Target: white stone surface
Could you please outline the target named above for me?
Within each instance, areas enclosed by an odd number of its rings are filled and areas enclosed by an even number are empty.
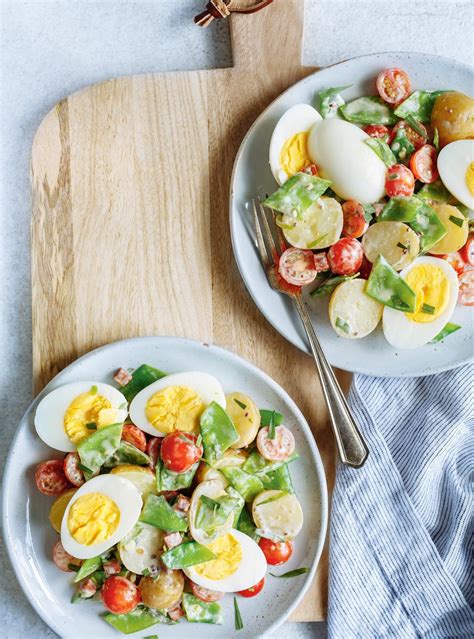
[[[232,64],[227,23],[221,22],[204,31],[193,26],[192,18],[204,5],[203,0],[159,0],[135,2],[119,0],[53,0],[46,2],[1,0],[1,79],[0,204],[1,216],[0,241],[0,411],[3,444],[0,448],[0,461],[2,468],[11,438],[22,414],[31,400],[31,333],[29,232],[30,210],[28,175],[29,153],[34,132],[49,109],[62,97],[87,85],[118,75],[169,70],[222,67]],[[309,65],[323,66],[357,55],[379,51],[406,50],[435,53],[473,64],[474,5],[470,0],[306,0],[304,62]],[[0,576],[2,611],[2,637],[9,639],[54,637],[30,607],[18,585],[2,547]],[[324,637],[326,624],[287,624],[274,636],[296,639]]]

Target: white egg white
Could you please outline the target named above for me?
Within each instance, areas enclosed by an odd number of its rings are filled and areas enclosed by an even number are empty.
[[[308,140],[308,151],[311,158],[318,168],[320,176],[331,181],[331,187],[337,195],[346,200],[355,200],[362,203],[373,203],[384,197],[385,187],[386,165],[364,141],[369,137],[363,130],[353,124],[336,118],[320,120],[312,127]]]
[[[442,182],[453,196],[468,208],[474,209],[474,196],[469,190],[467,186],[465,177],[468,166],[474,161],[474,140],[458,140],[446,145],[440,152],[438,156],[437,166]]]
[[[194,566],[184,569],[186,576],[199,586],[213,590],[224,592],[237,592],[251,587],[258,583],[266,574],[267,562],[263,553],[258,544],[248,536],[234,528],[230,533],[240,544],[242,549],[242,559],[236,571],[231,575],[222,579],[210,579],[202,576],[197,573]]]
[[[48,393],[40,402],[35,413],[34,422],[36,430],[40,438],[50,447],[60,451],[67,452],[76,451],[76,446],[68,437],[64,428],[64,416],[69,406],[76,397],[91,390],[93,386],[97,387],[98,394],[103,396],[110,401],[112,407],[118,411],[117,422],[123,422],[127,416],[127,402],[125,397],[115,388],[107,384],[94,381],[81,381],[64,385]]]
[[[270,143],[269,152],[269,160],[272,173],[275,179],[280,186],[290,177],[280,165],[280,160],[281,152],[286,141],[298,133],[309,132],[312,126],[318,121],[322,119],[318,111],[308,104],[296,104],[287,110],[278,121],[273,132]]]
[[[414,268],[422,264],[430,264],[441,268],[449,281],[449,301],[443,313],[432,322],[424,323],[410,321],[404,312],[385,307],[383,313],[383,331],[388,342],[397,349],[412,349],[419,348],[433,339],[444,327],[450,320],[456,305],[458,293],[458,278],[454,269],[446,260],[427,256],[416,259],[401,271],[400,275],[404,278]]]
[[[190,371],[166,376],[148,386],[137,394],[130,404],[130,417],[133,423],[147,433],[156,436],[162,437],[167,434],[159,431],[148,421],[145,410],[148,400],[157,392],[172,386],[185,386],[190,388],[198,394],[206,408],[213,400],[225,409],[226,405],[225,394],[218,380],[214,377],[206,373],[194,371]]]
[[[142,500],[139,492],[131,482],[119,476],[118,475],[100,475],[89,480],[79,488],[68,505],[63,517],[61,527],[61,541],[66,551],[74,557],[81,559],[94,557],[103,553],[121,540],[130,532],[137,522],[142,508]],[[78,498],[91,493],[101,493],[114,501],[120,512],[120,520],[116,531],[106,540],[96,544],[88,545],[80,544],[74,539],[69,531],[68,525],[69,511]]]

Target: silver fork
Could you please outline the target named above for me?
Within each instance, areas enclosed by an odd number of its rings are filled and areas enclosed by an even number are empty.
[[[338,449],[341,462],[352,467],[361,467],[367,459],[368,449],[358,427],[332,369],[325,356],[315,332],[305,303],[300,293],[291,293],[280,286],[277,276],[277,262],[285,246],[281,231],[275,224],[273,211],[264,209],[258,197],[252,201],[258,250],[270,285],[276,290],[289,296],[293,301],[306,333],[319,376],[323,393],[327,406],[331,423]]]

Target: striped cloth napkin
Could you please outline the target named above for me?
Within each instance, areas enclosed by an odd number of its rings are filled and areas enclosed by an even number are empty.
[[[474,420],[474,366],[469,366],[426,378],[389,379],[355,375],[350,394],[350,403],[370,447],[370,456],[362,469],[338,468],[331,515],[328,634],[330,639],[403,639],[418,638],[435,639],[474,638],[473,540]]]

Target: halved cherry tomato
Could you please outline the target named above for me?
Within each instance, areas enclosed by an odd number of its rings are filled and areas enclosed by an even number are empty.
[[[350,237],[346,237],[339,240],[331,246],[328,252],[328,259],[332,272],[338,275],[351,275],[356,273],[361,266],[364,255],[362,246],[357,239]]]
[[[255,596],[260,593],[264,586],[265,581],[265,577],[264,576],[258,583],[251,587],[245,590],[239,591],[238,594],[246,598],[254,597]]]
[[[416,150],[422,147],[426,142],[428,138],[428,133],[426,127],[422,123],[418,123],[419,129],[425,133],[422,136],[405,121],[401,120],[393,127],[389,140],[390,144],[396,136],[399,129],[402,129],[405,135],[411,143],[412,143]]]
[[[290,247],[283,252],[279,260],[279,273],[286,282],[295,286],[303,286],[310,283],[316,278],[317,272],[315,267],[313,251],[292,247]]]
[[[315,164],[311,164],[303,169],[303,172],[314,176],[318,176],[319,175],[317,167]]]
[[[416,179],[417,179],[424,183],[429,184],[433,183],[438,179],[439,175],[437,167],[437,152],[435,148],[429,144],[425,144],[419,149],[413,153],[410,159],[410,167]]]
[[[364,279],[368,279],[370,275],[373,265],[364,255],[362,263],[359,269],[359,273],[361,278]]]
[[[62,460],[49,460],[38,465],[35,474],[35,480],[38,490],[42,493],[49,496],[57,496],[71,486],[64,472]]]
[[[191,581],[190,582],[190,586],[194,595],[201,600],[205,602],[214,602],[219,600],[223,597],[225,593],[205,588],[198,585]]]
[[[52,557],[55,564],[61,571],[68,572],[74,572],[74,566],[80,566],[82,562],[78,559],[69,554],[64,548],[60,540],[58,540],[54,545],[52,551]]]
[[[401,69],[397,68],[391,68],[380,72],[376,81],[377,90],[381,98],[387,103],[396,105],[403,101],[410,95],[411,89],[410,79],[407,73]]]
[[[448,254],[440,255],[436,255],[437,258],[444,259],[451,265],[458,274],[460,274],[464,272],[466,264],[459,252],[455,252]]]
[[[415,181],[412,171],[405,166],[400,164],[397,164],[387,169],[385,186],[386,192],[389,197],[402,196],[410,196],[413,194],[415,186]]]
[[[82,471],[79,467],[80,462],[80,458],[77,452],[72,452],[67,454],[64,460],[63,467],[65,475],[69,482],[75,486],[80,486],[85,483],[84,475]]]
[[[259,545],[265,556],[268,564],[277,566],[286,563],[292,555],[293,549],[293,543],[289,541],[278,542],[262,537],[259,542]]]
[[[144,432],[140,430],[137,426],[128,423],[124,425],[122,431],[122,440],[126,441],[140,450],[144,452],[146,449],[147,444],[146,439]]]
[[[140,592],[136,585],[124,577],[115,575],[107,578],[101,590],[101,596],[103,604],[107,610],[114,614],[125,614],[134,610],[141,600]]]
[[[315,268],[318,273],[321,272],[328,271],[330,267],[329,266],[329,262],[328,262],[326,253],[318,253],[314,254],[314,264]]]
[[[348,200],[342,204],[343,218],[343,227],[342,234],[347,237],[357,238],[363,235],[369,226],[365,219],[363,206],[359,202],[352,200]]]
[[[288,458],[295,450],[295,440],[291,431],[283,425],[275,427],[275,435],[273,439],[269,438],[270,430],[268,426],[260,428],[257,437],[257,446],[258,450],[263,457],[270,461],[282,461]]]
[[[387,141],[389,140],[391,133],[390,129],[384,125],[378,124],[372,124],[364,127],[363,129],[366,134],[373,138],[378,138]]]
[[[163,440],[161,446],[161,457],[166,468],[171,471],[180,473],[188,470],[202,457],[203,451],[202,445],[197,445],[197,437],[193,434],[180,431],[176,431],[167,435]]]
[[[474,235],[470,235],[466,243],[459,251],[460,254],[465,263],[471,266],[474,266]]]
[[[470,270],[463,273],[459,276],[459,285],[458,302],[463,305],[468,306],[474,306],[474,271]]]
[[[147,442],[146,451],[150,458],[150,462],[149,464],[152,469],[155,469],[160,449],[161,445],[162,438],[155,437],[151,437]]]

